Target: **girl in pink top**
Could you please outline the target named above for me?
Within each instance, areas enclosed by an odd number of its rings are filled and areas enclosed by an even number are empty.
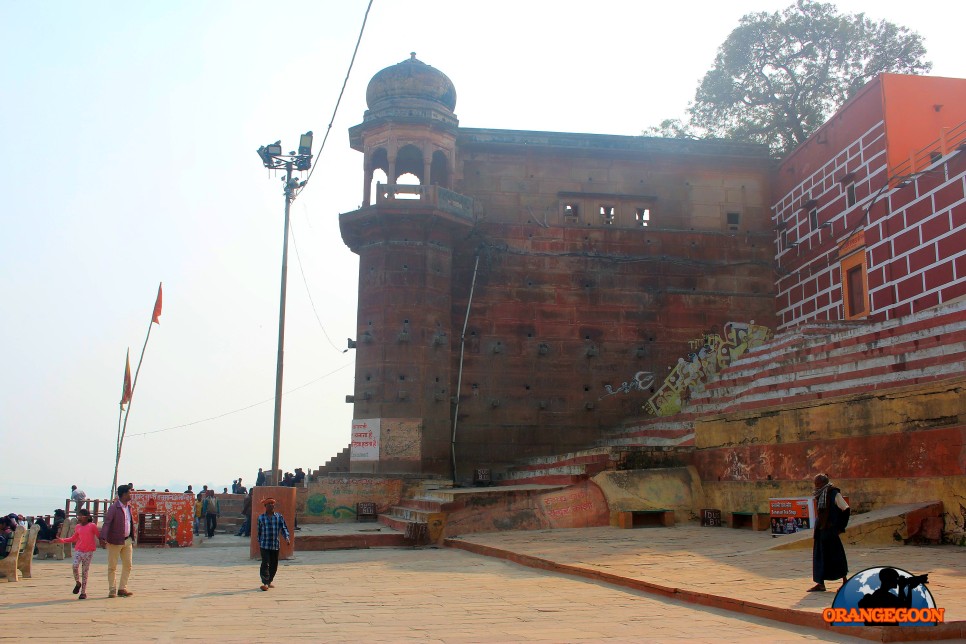
[[[80,593],[78,599],[82,600],[87,598],[86,593],[86,587],[90,567],[97,545],[99,534],[97,527],[91,520],[90,513],[87,509],[78,509],[77,514],[78,523],[72,536],[65,539],[56,538],[55,543],[76,543],[73,565],[73,573],[75,580],[75,586],[72,592],[76,594]]]

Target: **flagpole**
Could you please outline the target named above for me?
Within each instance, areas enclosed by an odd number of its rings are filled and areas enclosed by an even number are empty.
[[[126,432],[126,427],[131,408],[133,404],[133,394],[136,389],[137,380],[153,325],[157,321],[157,317],[160,315],[159,306],[161,295],[161,284],[159,284],[159,293],[151,319],[146,337],[135,373],[134,379],[131,388],[131,398],[128,402],[127,409],[125,410],[123,423],[117,448],[114,485],[110,492],[111,496],[115,493],[117,480],[117,473],[123,446],[123,442]]]
[[[122,392],[119,407],[118,425],[116,439],[115,463],[114,476],[111,487],[109,489],[111,495],[116,488],[117,484],[118,468],[122,423],[122,419],[127,392],[129,377],[129,348],[126,354],[125,371],[125,375],[122,382]]]

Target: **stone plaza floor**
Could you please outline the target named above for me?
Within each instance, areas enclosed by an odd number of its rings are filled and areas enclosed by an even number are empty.
[[[222,534],[199,546],[186,549],[138,548],[130,586],[134,597],[107,599],[106,552],[98,550],[92,567],[87,601],[75,599],[69,561],[34,561],[34,577],[14,584],[0,580],[0,640],[59,640],[94,639],[114,641],[256,641],[308,639],[336,642],[519,642],[802,641],[862,641],[840,634],[754,617],[716,607],[696,605],[553,570],[538,570],[494,556],[484,556],[453,548],[341,550],[297,553],[295,560],[281,562],[275,590],[258,591],[258,562],[248,559],[247,540]],[[675,528],[626,530],[607,528],[469,535],[464,541],[517,553],[682,587],[693,585],[707,591],[817,611],[831,603],[832,594],[807,594],[809,552],[756,550],[763,534],[736,530],[711,530],[681,526]],[[947,619],[962,619],[966,600],[962,549],[936,549],[954,560],[940,563],[924,554],[933,548],[888,548],[884,554],[850,552],[853,561],[931,571],[931,586],[939,604],[948,607]]]

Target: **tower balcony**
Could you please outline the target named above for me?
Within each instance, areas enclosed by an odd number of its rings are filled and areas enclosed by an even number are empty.
[[[389,184],[377,183],[374,204],[363,206],[354,212],[342,213],[339,218],[343,239],[353,251],[361,246],[385,237],[391,238],[401,234],[407,239],[434,239],[438,241],[450,234],[471,227],[475,221],[473,199],[437,185]]]
[[[437,185],[386,184],[378,183],[376,193],[376,206],[386,208],[433,208],[473,221],[473,199]]]

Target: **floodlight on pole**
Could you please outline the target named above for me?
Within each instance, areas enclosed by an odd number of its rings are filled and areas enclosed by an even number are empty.
[[[312,132],[301,135],[298,154],[283,155],[281,140],[261,147],[256,151],[267,169],[285,169],[284,185],[285,207],[279,314],[279,325],[273,434],[272,470],[270,477],[272,485],[278,485],[282,390],[283,374],[284,340],[287,281],[287,252],[290,216],[290,206],[296,195],[297,190],[305,184],[292,177],[293,170],[306,171],[311,167]]]

